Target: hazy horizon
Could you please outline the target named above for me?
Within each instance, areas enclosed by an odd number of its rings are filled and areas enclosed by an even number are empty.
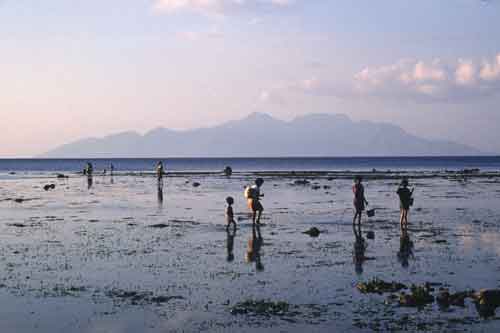
[[[193,129],[212,126],[244,117],[253,112],[264,112],[284,121],[312,113],[345,114],[356,121],[363,120],[392,123],[417,136],[431,139],[448,140],[474,147],[486,152],[499,153],[500,95],[500,42],[494,33],[500,31],[500,2],[474,0],[401,2],[397,0],[365,2],[307,0],[162,0],[88,1],[75,3],[59,0],[41,2],[4,0],[0,2],[1,38],[0,69],[2,77],[0,89],[0,158],[36,156],[61,144],[88,137],[99,137],[130,130],[144,133],[154,128]]]

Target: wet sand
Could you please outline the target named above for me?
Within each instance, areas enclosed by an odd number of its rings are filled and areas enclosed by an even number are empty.
[[[87,178],[72,174],[60,180],[53,174],[17,174],[0,176],[0,301],[0,330],[22,332],[78,332],[253,331],[292,331],[371,330],[496,331],[500,329],[500,309],[494,317],[481,318],[471,300],[466,300],[465,307],[453,306],[441,310],[435,302],[421,308],[403,307],[390,296],[399,293],[362,294],[356,284],[376,278],[411,285],[432,284],[435,297],[441,288],[448,288],[451,292],[500,288],[500,177],[499,173],[421,172],[366,172],[366,195],[371,207],[376,208],[376,216],[368,219],[365,214],[362,230],[366,245],[365,260],[355,260],[355,238],[352,226],[352,172],[310,172],[298,173],[284,172],[259,172],[266,180],[262,190],[265,194],[260,257],[264,270],[257,270],[256,264],[245,260],[252,229],[242,189],[255,178],[256,173],[236,173],[231,179],[212,173],[176,173],[165,179],[162,200],[154,177],[144,173],[126,173],[114,176],[95,176],[89,190]],[[395,192],[400,175],[408,175],[415,186],[415,204],[410,213],[409,237],[413,244],[412,253],[402,257],[400,252],[399,205]],[[234,197],[238,228],[233,240],[225,231],[224,200],[229,195]],[[322,233],[316,239],[302,232],[316,226]],[[228,261],[228,241],[234,244],[234,261]],[[55,189],[44,192],[43,185],[55,183]],[[367,231],[374,231],[376,237],[372,241],[366,237]]]

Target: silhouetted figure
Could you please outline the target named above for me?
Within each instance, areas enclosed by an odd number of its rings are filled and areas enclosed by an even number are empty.
[[[156,169],[156,173],[158,181],[159,180],[163,179],[165,172],[162,160],[157,163]]]
[[[260,193],[260,189],[264,182],[263,178],[257,178],[255,181],[255,185],[247,186],[245,190],[245,197],[246,197],[249,209],[251,209],[252,213],[252,220],[253,224],[260,224],[261,215],[264,209],[259,199],[265,195]]]
[[[232,262],[234,259],[234,252],[233,254],[234,248],[234,238],[236,234],[236,227],[232,228],[226,228],[227,238],[227,262]]]
[[[91,176],[93,175],[93,167],[92,163],[88,162],[87,163],[87,164],[84,170],[84,175]]]
[[[113,176],[114,170],[114,166],[111,162],[110,164],[110,168],[109,166],[110,171],[110,175]]]
[[[368,202],[365,197],[364,191],[364,187],[362,184],[362,177],[360,176],[356,176],[355,180],[355,184],[353,185],[352,189],[354,196],[353,202],[355,210],[355,214],[353,220],[353,224],[357,223],[356,222],[356,218],[358,220],[358,224],[361,224],[361,219],[362,213],[365,209],[365,204],[368,205]]]
[[[224,174],[228,177],[230,177],[232,175],[233,171],[231,167],[230,166],[226,166],[224,170]]]
[[[234,218],[234,214],[232,205],[234,204],[234,199],[230,196],[226,198],[227,207],[226,208],[226,228],[227,230],[232,226],[235,231],[236,229],[236,223]]]
[[[358,275],[363,273],[363,264],[366,259],[365,254],[366,249],[367,245],[363,237],[362,238],[361,224],[357,225],[353,224],[353,231],[355,238],[353,252],[353,260],[355,268],[355,271]]]
[[[92,189],[91,188],[93,184],[93,179],[92,174],[87,174],[87,181],[88,189]]]
[[[408,232],[404,229],[400,238],[400,246],[399,251],[397,254],[399,260],[402,266],[402,267],[407,268],[409,265],[409,258],[414,256],[413,255],[413,243],[410,238]]]
[[[396,192],[398,194],[400,201],[400,226],[402,232],[408,229],[408,214],[410,207],[413,203],[413,199],[412,196],[414,189],[410,191],[408,188],[409,183],[405,177],[402,181]]]
[[[247,250],[245,256],[245,261],[248,263],[255,262],[257,272],[258,271],[263,271],[264,267],[261,261],[261,249],[263,242],[263,240],[260,232],[260,228],[259,224],[252,224],[252,235],[248,242]]]

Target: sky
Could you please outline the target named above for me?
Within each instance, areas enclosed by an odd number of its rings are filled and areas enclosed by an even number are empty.
[[[344,113],[354,120],[367,120],[393,123],[413,134],[431,139],[445,139],[474,146],[486,152],[500,153],[500,0],[379,0],[159,0],[0,0],[0,158],[35,156],[59,145],[86,137],[99,137],[122,131],[134,130],[143,133],[158,127],[184,129],[213,126],[226,121],[242,118],[253,112],[263,112],[284,120],[311,113]]]

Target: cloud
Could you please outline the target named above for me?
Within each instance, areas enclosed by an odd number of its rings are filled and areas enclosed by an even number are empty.
[[[352,79],[342,82],[325,77],[314,76],[309,78],[282,83],[262,91],[258,101],[265,103],[285,104],[288,95],[298,95],[328,96],[344,99],[359,99],[374,98],[388,100],[405,100],[422,103],[456,103],[484,98],[496,94],[500,94],[500,52],[495,58],[480,62],[467,59],[459,59],[453,62],[445,62],[438,59],[428,61],[409,59],[404,59],[390,65],[367,67],[353,75]]]
[[[268,6],[275,7],[284,7],[292,4],[295,0],[155,0],[154,5],[154,9],[161,12],[172,13],[182,11],[192,11],[197,12],[221,14],[232,11],[238,10],[255,8]]]
[[[399,99],[410,99],[422,102],[443,101],[452,102],[478,98],[498,93],[500,86],[500,52],[493,60],[478,62],[468,59],[459,59],[452,63],[446,63],[438,59],[428,62],[420,60],[402,60],[391,65],[375,67],[367,67],[354,75],[354,89],[357,94]]]
[[[221,38],[223,37],[223,33],[217,27],[213,27],[207,31],[180,31],[176,33],[176,36],[181,39],[192,41],[197,41],[201,39],[214,38]]]

